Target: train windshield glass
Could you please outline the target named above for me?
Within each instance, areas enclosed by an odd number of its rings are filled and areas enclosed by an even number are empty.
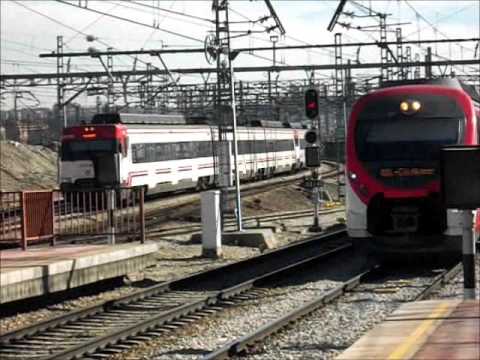
[[[363,119],[357,124],[356,135],[356,146],[359,159],[363,161],[400,161],[404,160],[435,161],[439,159],[440,154],[440,150],[444,145],[453,144],[457,144],[461,129],[461,123],[460,119],[454,118],[421,118],[409,119],[401,118],[384,120],[386,119]]]
[[[67,142],[62,144],[61,159],[65,161],[90,160],[97,155],[102,154],[113,154],[118,151],[117,140],[94,140],[92,141],[75,141]]]

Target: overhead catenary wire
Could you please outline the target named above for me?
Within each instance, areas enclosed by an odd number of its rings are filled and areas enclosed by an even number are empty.
[[[412,5],[410,3],[408,0],[404,0],[407,5],[411,10],[425,22],[435,31],[437,32],[445,38],[450,40],[449,36],[444,33],[438,29],[438,27],[433,24],[425,17]],[[458,45],[459,47],[470,51],[473,52],[474,50],[459,44]]]
[[[16,0],[12,0],[12,2],[16,3],[16,4],[21,6],[28,10],[33,12],[50,20],[56,23],[73,31],[77,34],[81,34],[85,36],[89,35],[82,31],[66,24],[51,17],[38,11],[31,8]],[[105,42],[100,39],[97,39],[98,42],[108,47],[112,47],[109,44]],[[57,2],[68,4],[74,6],[76,6],[65,1],[57,0]],[[147,64],[148,63],[139,59],[137,60],[143,64]],[[110,14],[102,13],[102,15],[109,16],[110,16]],[[159,68],[153,65],[152,66],[152,67],[157,69]],[[129,57],[134,58],[133,56],[129,56]],[[86,9],[89,10],[91,9]]]
[[[414,6],[410,4],[408,0],[404,0],[408,7],[414,12],[416,16],[422,20],[427,23],[428,27],[430,27],[441,35],[447,39],[451,39],[447,35],[439,30],[438,27],[433,24],[418,11]],[[468,6],[455,12],[443,17],[437,20],[445,20],[453,16],[454,16],[463,11],[470,6]],[[453,45],[458,46],[462,49],[474,52],[474,49],[469,48],[460,44],[455,44]],[[448,57],[437,54],[431,54],[440,59],[449,60]],[[421,33],[420,32],[427,27],[418,30],[406,36],[408,37],[417,33]],[[458,66],[454,66],[456,69],[465,74],[469,74]],[[427,51],[419,45],[416,46],[425,53]]]
[[[156,10],[157,10],[169,13],[186,17],[193,19],[201,20],[207,22],[214,24],[216,22],[210,19],[197,16],[180,12],[172,10],[149,5],[145,3],[142,3],[138,1],[133,0],[130,2],[140,6],[141,6]]]
[[[21,42],[17,41],[9,40],[11,39],[6,39],[2,37],[1,40],[1,42],[5,42],[13,44],[19,46],[26,47],[32,49],[36,49],[46,51],[50,51],[50,49],[41,47],[39,47]]]
[[[102,19],[105,15],[104,16],[103,14],[99,16],[80,30],[79,30],[72,36],[64,42],[64,45],[68,44],[80,34],[85,34],[85,31]],[[115,4],[115,5],[108,9],[107,11],[109,12],[118,7],[118,4]]]
[[[76,34],[82,34],[86,36],[88,35],[81,30],[77,29],[51,17],[51,16],[44,14],[41,12],[33,9],[18,1],[14,0],[12,0],[12,2],[30,11],[48,19],[49,20],[70,30],[75,31]],[[38,71],[31,68],[23,65],[22,67],[26,68],[34,73],[38,73]],[[110,45],[98,39],[96,40],[106,46],[110,46]],[[24,51],[14,50],[13,48],[13,51],[21,52],[30,55],[32,54]],[[145,64],[146,64],[146,62],[140,61],[141,62]],[[155,66],[152,67],[156,68]],[[68,47],[68,45],[65,46]]]
[[[388,14],[382,14],[354,1],[350,1],[349,3],[355,6],[362,11],[367,14],[371,14],[372,17],[376,18],[380,16],[385,16]],[[415,13],[419,17],[420,17],[432,27],[434,28],[436,27],[432,24],[418,12],[416,10],[413,6],[409,4],[407,0],[404,0]],[[444,56],[436,54],[431,55],[440,59],[447,60],[451,60]],[[368,32],[361,31],[366,35],[373,40],[375,40],[374,36]],[[413,45],[415,46],[425,53],[427,51],[420,45]],[[458,66],[453,66],[461,72],[466,74],[466,72]],[[447,40],[449,40],[449,37],[442,33]],[[458,43],[457,45],[461,47]],[[419,31],[421,30],[416,30]]]
[[[151,15],[152,11],[136,6],[134,5],[143,5],[132,2],[128,2],[120,1],[120,4],[113,1],[106,1],[104,2],[114,3],[123,8],[136,11],[145,14]],[[166,14],[162,16],[165,19],[170,19],[186,23],[190,25],[193,25],[205,28],[213,29],[211,25],[204,23],[200,23],[196,22],[186,19],[175,17],[170,16]],[[153,25],[150,25],[155,29],[160,26],[160,23],[155,21]],[[153,9],[157,8],[149,5],[144,6],[149,6]]]
[[[19,1],[15,0],[10,0],[14,3],[38,15],[46,18],[51,21],[76,33],[80,33],[83,35],[87,36],[87,34],[65,23],[53,18],[50,16],[31,8],[27,6],[23,3]],[[104,45],[109,46],[108,44],[104,43],[103,42]]]
[[[147,44],[156,32],[156,31],[154,28],[144,42],[142,48]],[[167,14],[163,15],[161,20],[158,18],[156,23],[159,27],[167,17],[166,15]],[[173,1],[170,5],[169,9],[171,9],[173,7],[174,3]],[[162,41],[162,45],[163,47],[163,43]]]
[[[335,52],[333,50],[323,49],[319,49],[315,50],[303,50],[305,51],[322,55],[321,52],[326,53],[328,53],[328,56],[332,56]],[[230,8],[230,10],[239,16],[252,23],[255,23],[259,21],[257,20],[252,20],[247,16],[241,13],[237,10]],[[305,45],[312,45],[312,44],[303,40],[294,37],[289,35],[285,35],[285,38],[301,43]],[[269,43],[272,41],[265,39],[263,39],[259,37],[252,36],[253,39],[265,42],[265,43]],[[354,58],[354,55],[350,54],[343,54],[348,57]],[[269,28],[263,25],[259,25],[257,26],[261,26],[266,30]],[[269,17],[264,17],[260,19],[264,19]],[[285,62],[282,63],[286,64]],[[285,41],[284,44],[286,44]]]
[[[119,20],[145,27],[157,29],[159,31],[164,32],[169,34],[196,42],[203,43],[203,40],[198,39],[188,35],[182,34],[178,32],[162,28],[144,23],[112,14],[107,13],[99,10],[87,7],[78,6],[74,4],[67,1],[61,0],[55,0],[56,2],[67,5],[72,6],[84,10],[100,14]],[[16,1],[17,0],[11,0]]]

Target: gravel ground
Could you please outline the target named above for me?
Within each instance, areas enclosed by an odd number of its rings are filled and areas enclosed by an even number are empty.
[[[411,300],[422,290],[423,286],[431,282],[432,276],[414,275],[404,282],[405,276],[393,276],[388,279],[383,279],[379,282],[369,283],[360,286],[353,292],[333,303],[311,314],[302,321],[297,323],[287,330],[283,331],[266,343],[260,353],[245,357],[251,359],[332,359],[350,346],[371,328],[382,321],[403,303]]]
[[[263,324],[275,319],[281,314],[285,314],[304,304],[314,298],[337,286],[356,274],[364,268],[365,262],[364,258],[355,257],[350,251],[348,254],[338,257],[299,275],[292,276],[289,281],[284,280],[270,287],[258,288],[248,293],[252,298],[241,302],[219,313],[214,317],[206,318],[190,327],[173,332],[141,346],[133,348],[130,352],[114,357],[114,359],[153,359],[157,360],[176,359],[194,359],[213,350],[217,347],[242,335],[251,332]],[[336,266],[339,262],[345,264],[341,269]],[[321,278],[317,274],[322,274]]]
[[[173,359],[196,359],[228,342],[251,332],[270,321],[276,319],[326,292],[359,272],[365,264],[365,259],[352,256],[347,262],[345,259],[326,262],[322,267],[294,278],[293,283],[283,283],[271,288],[259,289],[259,297],[241,303],[195,324],[134,348],[129,352],[113,357],[113,359],[129,360],[150,359],[160,360]],[[403,303],[412,300],[432,279],[436,272],[422,272],[405,277],[404,270],[402,275],[394,275],[361,285],[356,291],[312,314],[266,341],[263,345],[256,348],[254,353],[241,357],[251,359],[331,359],[347,348],[372,327],[380,322]]]

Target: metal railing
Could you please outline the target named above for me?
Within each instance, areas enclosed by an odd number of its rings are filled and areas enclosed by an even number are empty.
[[[0,193],[0,243],[20,243],[23,249],[26,249],[28,244],[34,242],[49,240],[54,244],[56,239],[107,237],[109,243],[114,244],[117,237],[133,240],[138,239],[143,242],[145,238],[144,203],[144,189],[140,187],[130,187],[128,188],[102,189],[93,189],[86,191],[40,191],[6,192]]]

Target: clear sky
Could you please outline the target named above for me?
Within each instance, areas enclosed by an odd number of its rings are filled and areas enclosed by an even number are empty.
[[[24,73],[52,73],[56,71],[55,59],[39,59],[38,54],[54,51],[56,47],[56,36],[62,35],[66,44],[65,51],[84,51],[91,46],[101,50],[111,47],[124,50],[145,49],[168,47],[172,48],[203,47],[203,42],[207,34],[214,29],[211,1],[169,1],[165,0],[121,1],[68,0],[76,4],[88,4],[89,8],[140,23],[144,26],[75,7],[57,1],[23,0],[1,0],[1,74]],[[480,37],[480,0],[453,1],[441,0],[432,1],[422,0],[365,0],[348,2],[343,11],[357,15],[366,15],[365,6],[389,15],[386,22],[392,25],[388,40],[395,40],[394,30],[400,22],[405,39],[436,39],[470,37]],[[339,0],[272,0],[273,5],[286,31],[286,35],[279,39],[278,45],[333,43],[334,34],[325,30],[338,4]],[[269,46],[271,33],[266,33],[264,28],[272,25],[272,20],[261,22],[257,20],[270,13],[263,1],[232,0],[230,4],[230,21],[237,22],[230,28],[240,34],[250,29],[254,33],[250,36],[241,36],[233,40],[233,47]],[[370,41],[378,39],[378,28],[369,28],[369,32],[357,30],[357,26],[373,26],[378,23],[376,18],[354,17],[343,14],[338,20],[351,28],[337,25],[333,31],[343,33],[343,42]],[[332,51],[322,50],[297,50],[286,52],[277,52],[277,62],[290,65],[301,64],[326,64],[334,62]],[[171,68],[188,67],[210,67],[203,54],[164,55],[167,66]],[[471,59],[474,55],[475,43],[468,43],[461,46],[433,45],[435,54],[446,58]],[[258,57],[242,53],[235,61],[235,66],[259,66],[272,64],[272,52],[260,52]],[[74,58],[71,63],[71,72],[103,69],[97,60],[90,58]],[[50,106],[55,100],[55,87],[35,90],[43,105]],[[359,50],[359,61],[379,61],[378,49],[365,48]],[[115,69],[132,69],[132,57],[123,56],[114,58]],[[239,79],[266,79],[266,74],[238,74]],[[142,56],[140,66],[144,68],[146,62],[152,62],[156,66],[161,67],[159,60],[148,56]],[[280,73],[280,79],[303,78],[305,73]],[[202,81],[199,75],[182,76],[181,82],[189,83]],[[344,57],[356,60],[356,48],[344,49]],[[425,48],[412,47],[412,52],[424,56]],[[85,38],[87,34],[95,36],[98,40],[94,42],[87,42]],[[82,95],[78,101],[90,103],[94,100]],[[10,99],[6,94],[2,107],[9,107]],[[456,70],[469,72],[471,68],[465,67]],[[330,73],[324,72],[317,75],[327,77]],[[155,30],[152,25],[161,28]]]

